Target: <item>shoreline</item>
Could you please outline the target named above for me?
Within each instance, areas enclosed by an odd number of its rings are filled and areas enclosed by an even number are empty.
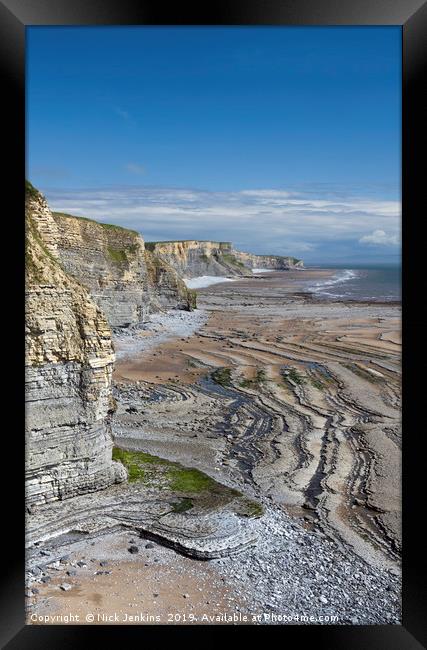
[[[117,443],[198,468],[260,500],[267,508],[259,545],[243,552],[235,559],[225,558],[208,562],[219,588],[223,578],[234,593],[226,611],[254,610],[284,611],[292,601],[303,611],[311,601],[314,612],[339,611],[340,623],[399,623],[399,564],[391,547],[377,545],[375,552],[367,550],[379,534],[373,523],[385,506],[394,516],[383,515],[382,530],[393,536],[399,521],[399,504],[393,501],[395,487],[390,491],[389,478],[374,477],[372,459],[381,466],[383,456],[399,466],[398,431],[380,435],[383,417],[389,428],[398,411],[396,377],[399,371],[398,339],[400,303],[312,299],[309,294],[295,290],[295,280],[286,271],[289,286],[282,287],[273,273],[229,283],[219,283],[197,293],[201,309],[185,318],[184,328],[167,337],[161,327],[167,328],[177,315],[162,315],[156,327],[142,331],[150,344],[139,348],[137,335],[117,337],[116,394],[119,407],[112,424]],[[73,602],[71,593],[56,589],[42,587],[33,607],[38,611],[63,610]],[[155,545],[159,558],[166,552],[165,573],[169,572],[169,591],[162,596],[162,608],[173,607],[169,601],[180,582],[171,569],[182,562],[179,555]],[[89,593],[96,581],[105,584],[104,591],[128,560],[126,548],[116,561],[112,560],[111,577],[79,574],[79,588]],[[188,613],[202,608],[202,600],[193,592],[190,600],[182,596],[173,606]],[[198,581],[202,570],[199,561],[190,559],[181,579]],[[205,381],[217,368],[231,368],[223,386]],[[110,594],[102,606],[109,611],[126,600],[125,595],[114,597]],[[359,577],[351,586],[342,567],[348,564]],[[150,402],[149,393],[159,387],[163,392],[162,400]],[[275,555],[285,539],[286,553],[278,562]],[[332,577],[322,586],[321,577],[326,565]],[[381,598],[389,600],[390,613],[382,612]],[[96,547],[108,553],[108,543],[98,539]],[[351,439],[351,429],[360,428],[355,445]],[[332,409],[343,415],[337,421],[327,413]],[[362,594],[367,604],[357,606],[357,596]],[[248,597],[246,603],[235,594],[243,591]],[[291,375],[281,375],[285,367],[291,368]],[[356,617],[349,612],[356,607],[361,611]],[[291,589],[290,576],[300,587]],[[373,406],[366,410],[366,394]],[[367,417],[373,421],[367,426],[361,422]],[[220,588],[215,598],[222,605]],[[138,389],[146,396],[142,403]],[[344,593],[352,594],[348,603]],[[255,594],[253,580],[259,585]]]

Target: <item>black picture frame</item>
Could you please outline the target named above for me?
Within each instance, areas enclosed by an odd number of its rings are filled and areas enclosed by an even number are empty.
[[[403,53],[402,104],[403,346],[403,431],[405,435],[403,450],[403,516],[404,538],[403,574],[403,624],[390,626],[281,626],[276,630],[285,644],[295,634],[299,642],[330,648],[402,650],[424,648],[427,642],[423,592],[420,570],[425,554],[425,540],[417,521],[422,522],[422,480],[425,458],[420,447],[424,435],[422,406],[425,400],[422,380],[425,375],[425,350],[421,342],[424,329],[422,284],[425,243],[419,235],[426,190],[419,171],[425,168],[425,126],[426,104],[422,70],[426,68],[427,4],[421,0],[252,0],[244,2],[230,0],[192,7],[177,3],[170,7],[154,2],[129,0],[0,0],[0,57],[3,91],[4,126],[3,152],[6,159],[8,176],[2,194],[11,203],[3,222],[7,250],[23,253],[23,225],[25,146],[25,27],[32,25],[387,25],[402,25]],[[21,302],[24,266],[20,260],[4,284],[7,318],[3,362],[5,367],[17,369],[16,384],[10,379],[2,411],[14,415],[12,428],[3,431],[7,436],[8,454],[3,459],[2,473],[9,469],[2,505],[9,549],[0,571],[0,641],[7,650],[74,648],[84,639],[90,643],[100,639],[101,626],[24,626],[24,517],[19,514],[15,524],[11,524],[15,512],[21,513],[24,499],[23,474],[25,451],[19,414],[23,411],[20,391],[22,342],[19,315],[25,306]],[[111,626],[102,628],[110,643],[123,643],[132,633],[143,643],[158,646],[160,626],[146,627]],[[183,642],[189,628],[174,626],[172,630],[177,642]],[[214,644],[213,627],[203,626],[204,644]],[[250,635],[265,635],[272,629],[265,626],[250,627]],[[231,640],[243,628],[226,626],[227,636]],[[14,229],[15,240],[8,238]]]

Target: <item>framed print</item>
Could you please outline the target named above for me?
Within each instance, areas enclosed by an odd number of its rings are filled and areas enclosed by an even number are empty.
[[[232,2],[200,12],[160,10],[149,3],[76,3],[3,0],[1,50],[6,92],[9,179],[4,188],[17,233],[16,251],[25,239],[25,438],[15,415],[23,411],[18,391],[9,390],[4,410],[14,416],[5,441],[5,502],[13,495],[12,513],[26,507],[3,570],[3,645],[8,648],[74,646],[83,635],[143,634],[154,641],[160,627],[179,635],[245,629],[274,630],[323,642],[325,647],[422,648],[425,641],[418,562],[423,553],[419,525],[423,394],[422,240],[419,236],[424,98],[421,77],[427,8],[422,2],[252,3],[244,8]],[[18,368],[16,352],[21,342],[17,315],[21,288],[9,283],[5,369]],[[21,458],[25,477],[15,470]]]

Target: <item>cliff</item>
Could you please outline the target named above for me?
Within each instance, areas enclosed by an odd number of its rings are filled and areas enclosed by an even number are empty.
[[[92,297],[105,313],[111,327],[116,328],[132,326],[146,321],[150,312],[163,308],[190,308],[192,299],[183,283],[167,262],[154,259],[151,254],[146,254],[143,237],[137,232],[120,227],[62,213],[53,213],[58,233],[57,249],[63,268],[89,290]]]
[[[239,251],[233,248],[231,242],[222,242],[187,240],[183,241],[146,242],[146,248],[173,267],[182,277],[191,278],[205,275],[218,276],[252,276],[251,269],[258,268],[285,270],[292,268],[303,268],[303,262],[293,257],[269,255],[256,255]]]
[[[296,269],[304,267],[303,261],[293,257],[288,256],[268,255],[259,255],[233,250],[233,253],[236,258],[247,267],[251,269],[256,268],[283,270]]]
[[[189,277],[200,275],[251,275],[250,266],[286,268],[298,261],[276,256],[255,256],[235,251],[229,242],[202,242],[198,241],[145,243],[138,232],[60,213],[52,214],[43,196],[28,183],[26,189],[26,431],[27,443],[26,488],[29,506],[100,489],[125,478],[124,469],[112,461],[111,415],[114,410],[111,388],[114,355],[110,328],[136,325],[147,317],[149,311],[165,308],[195,308],[195,292],[187,289],[179,274]]]
[[[190,278],[206,275],[217,276],[251,276],[250,270],[237,258],[230,242],[222,242],[186,240],[184,241],[156,242],[146,242],[146,249],[150,251],[156,256],[173,267],[181,277]]]
[[[126,474],[120,465],[112,461],[112,440],[109,417],[114,407],[111,395],[111,382],[114,358],[110,328],[103,313],[91,298],[87,290],[65,272],[58,259],[60,236],[57,225],[45,200],[31,185],[26,185],[26,330],[25,334],[26,388],[26,494],[28,506],[97,490],[125,479]]]
[[[188,289],[176,270],[165,260],[164,260],[146,249],[145,254],[145,261],[150,284],[155,294],[156,304],[165,309],[178,308],[186,310],[191,310],[196,308],[196,294],[194,290]]]

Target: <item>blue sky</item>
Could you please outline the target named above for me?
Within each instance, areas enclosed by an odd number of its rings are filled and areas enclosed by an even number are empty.
[[[400,28],[190,27],[71,27],[27,27],[27,176],[45,194],[53,208],[139,229],[147,240],[196,238],[231,240],[241,248],[255,252],[294,254],[308,261],[393,261],[400,254]]]

